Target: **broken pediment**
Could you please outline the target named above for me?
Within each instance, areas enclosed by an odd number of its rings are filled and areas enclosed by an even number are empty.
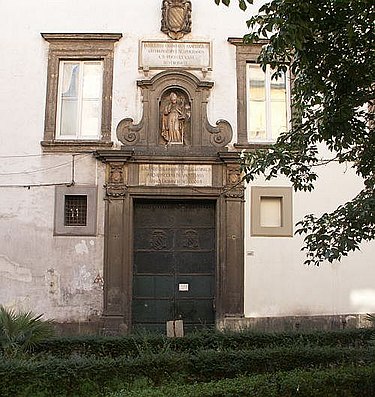
[[[159,149],[171,148],[182,151],[182,150],[206,148],[223,148],[231,141],[233,133],[231,125],[226,120],[218,120],[215,126],[209,123],[207,115],[207,105],[209,96],[214,83],[209,81],[202,81],[192,74],[184,71],[168,71],[159,73],[150,79],[136,81],[137,85],[141,88],[143,101],[143,115],[141,121],[135,125],[132,118],[125,118],[117,125],[117,137],[122,144],[127,146]]]

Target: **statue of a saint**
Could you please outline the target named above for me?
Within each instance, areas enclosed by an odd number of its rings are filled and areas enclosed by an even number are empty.
[[[162,136],[168,144],[183,144],[184,140],[184,131],[185,123],[190,117],[190,106],[185,103],[185,99],[181,96],[179,98],[175,92],[171,92],[169,96],[169,102],[165,106],[162,112],[162,125],[161,134]]]

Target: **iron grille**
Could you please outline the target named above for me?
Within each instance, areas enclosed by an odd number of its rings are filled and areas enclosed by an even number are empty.
[[[87,195],[65,195],[64,216],[64,226],[87,226]]]

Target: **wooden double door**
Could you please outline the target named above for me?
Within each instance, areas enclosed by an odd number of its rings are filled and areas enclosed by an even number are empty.
[[[134,206],[134,235],[132,317],[133,328],[140,329],[165,330],[167,321],[183,319],[185,330],[214,326],[215,321],[215,295],[216,285],[215,280],[216,258],[215,202],[207,200],[202,201],[198,200],[183,201],[179,200],[136,200]]]

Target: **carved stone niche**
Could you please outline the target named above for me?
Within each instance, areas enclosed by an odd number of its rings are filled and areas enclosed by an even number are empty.
[[[137,85],[141,88],[143,100],[143,113],[141,121],[136,125],[131,118],[124,118],[117,126],[117,136],[120,142],[129,147],[152,150],[158,152],[163,152],[167,149],[182,153],[187,151],[205,149],[205,151],[210,149],[221,150],[231,141],[233,134],[231,125],[226,120],[218,120],[215,127],[209,123],[207,115],[207,106],[209,95],[214,83],[209,81],[202,81],[192,74],[188,72],[176,70],[161,72],[150,79],[138,80]],[[173,129],[175,133],[173,138],[168,137]],[[175,122],[175,127],[171,126]],[[169,129],[165,126],[169,125]]]
[[[170,88],[164,92],[161,98],[159,106],[159,131],[161,132],[159,135],[159,143],[170,145],[187,145],[191,144],[191,125],[190,121],[191,113],[191,103],[188,94],[179,88]]]

